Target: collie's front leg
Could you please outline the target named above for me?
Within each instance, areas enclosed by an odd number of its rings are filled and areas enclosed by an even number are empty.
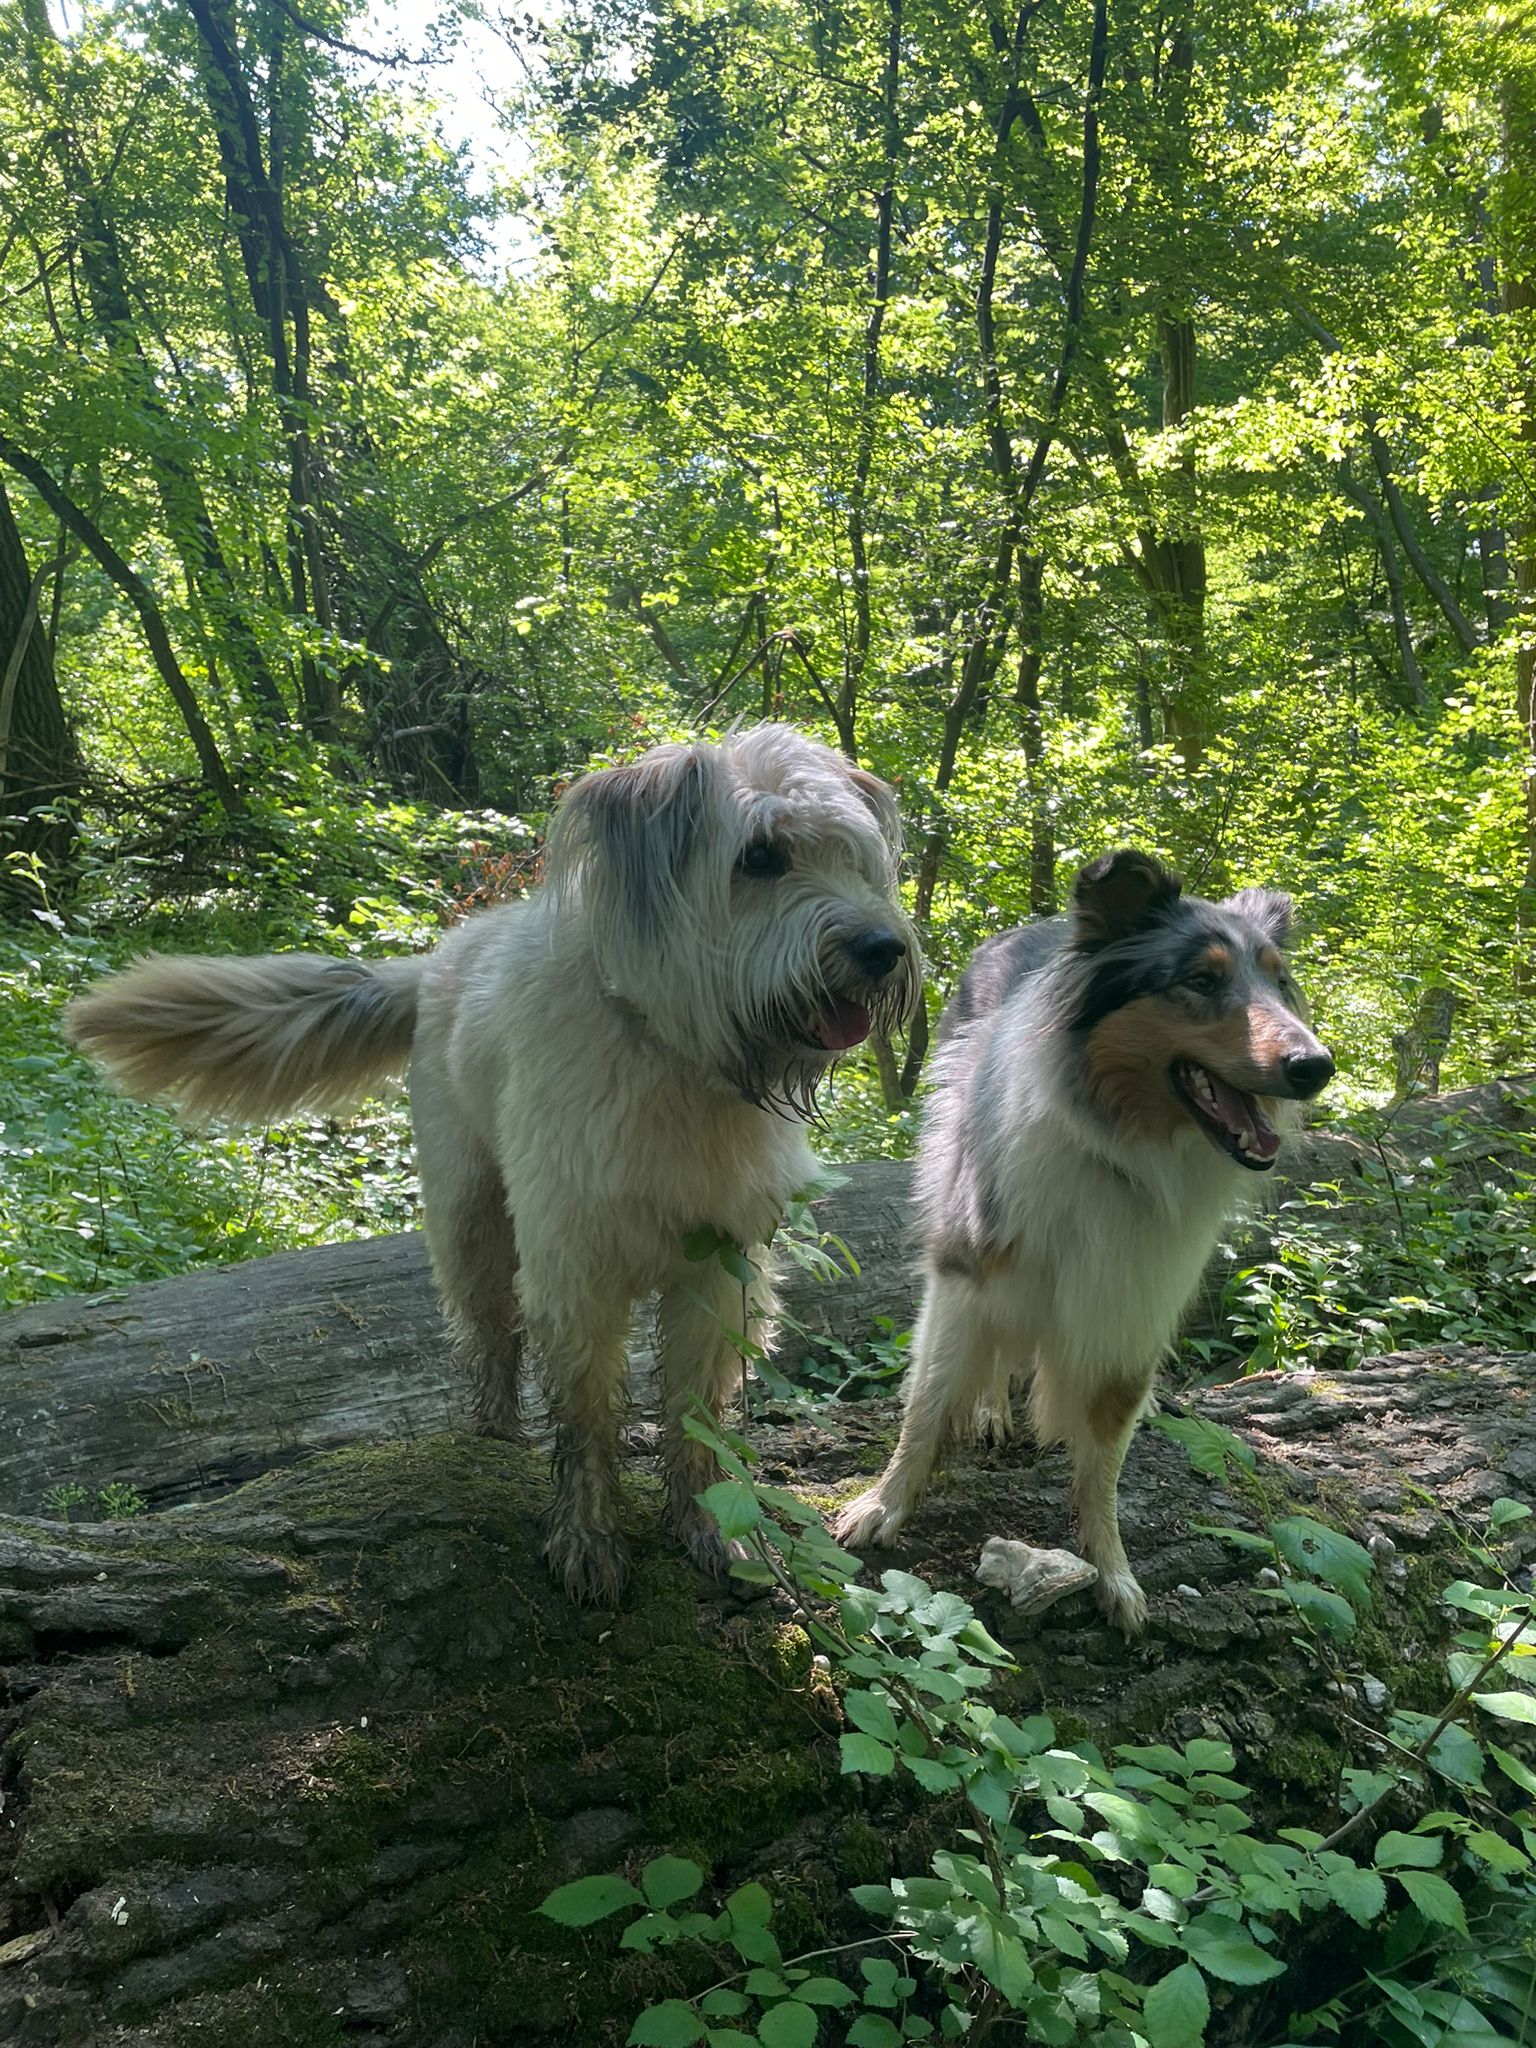
[[[1118,1519],[1118,1481],[1135,1427],[1148,1402],[1155,1368],[1063,1368],[1046,1358],[1040,1359],[1034,1383],[1034,1422],[1039,1442],[1064,1441],[1071,1460],[1071,1492],[1082,1554],[1099,1570],[1095,1596],[1108,1619],[1132,1637],[1145,1627],[1147,1601],[1124,1550]]]
[[[905,1379],[903,1424],[895,1453],[876,1486],[841,1510],[832,1524],[838,1541],[852,1550],[891,1544],[926,1489],[941,1458],[973,1416],[978,1399],[990,1389],[996,1369],[997,1340],[975,1281],[941,1274],[930,1279],[914,1333],[912,1362]]]

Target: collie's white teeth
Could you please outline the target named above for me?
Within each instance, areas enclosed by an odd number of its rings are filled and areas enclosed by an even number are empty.
[[[1240,1148],[1247,1152],[1255,1149],[1255,1133],[1250,1129],[1245,1129],[1238,1134],[1237,1142]]]

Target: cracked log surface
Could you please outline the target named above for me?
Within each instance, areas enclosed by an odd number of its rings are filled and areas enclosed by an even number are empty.
[[[426,2048],[607,2048],[649,1998],[698,1989],[716,1974],[704,1955],[620,1952],[611,1933],[562,1932],[530,1911],[553,1883],[665,1849],[698,1856],[722,1887],[759,1876],[779,1900],[776,1921],[789,1952],[863,1934],[845,1887],[923,1868],[954,1820],[939,1804],[904,1805],[896,1784],[839,1777],[836,1702],[792,1616],[769,1600],[745,1606],[696,1584],[658,1534],[659,1483],[633,1470],[624,1490],[639,1571],[622,1613],[577,1612],[553,1594],[537,1562],[537,1514],[547,1488],[540,1453],[443,1436],[349,1447],[266,1475],[234,1494],[118,1525],[0,1524],[0,1641],[4,1657],[0,2039],[28,2048],[294,2047],[348,2042]],[[1168,1439],[1140,1433],[1123,1488],[1127,1545],[1153,1596],[1149,1636],[1130,1648],[1078,1596],[1025,1633],[991,1595],[978,1604],[1022,1660],[1016,1704],[1049,1708],[1065,1736],[1231,1738],[1268,1823],[1328,1821],[1343,1759],[1369,1760],[1373,1709],[1362,1696],[1330,1694],[1293,1642],[1294,1622],[1254,1584],[1255,1559],[1190,1529],[1196,1520],[1244,1524],[1294,1505],[1398,1546],[1347,1657],[1405,1707],[1441,1704],[1446,1621],[1434,1595],[1458,1570],[1445,1519],[1404,1486],[1419,1481],[1454,1515],[1536,1489],[1536,1358],[1453,1349],[1383,1358],[1341,1380],[1260,1378],[1203,1394],[1194,1409],[1241,1432],[1259,1453],[1258,1489],[1201,1479]],[[1056,1543],[1067,1531],[1063,1461],[1017,1450],[971,1454],[936,1492],[893,1561],[968,1592],[982,1540],[997,1532]],[[885,1457],[896,1415],[889,1401],[756,1430],[765,1473],[824,1504],[851,1491]]]
[[[317,1450],[362,1440],[412,1438],[459,1426],[466,1406],[432,1297],[424,1246],[418,1234],[405,1235],[275,1256],[103,1297],[60,1299],[0,1315],[0,1505],[33,1512],[54,1485],[131,1481],[156,1506],[216,1492]],[[861,1273],[829,1287],[787,1267],[787,1308],[811,1335],[860,1346],[881,1314],[906,1328],[916,1308],[908,1207],[910,1168],[903,1162],[876,1161],[848,1169],[848,1184],[817,1207],[824,1224],[854,1249]],[[1494,1083],[1400,1111],[1386,1148],[1396,1167],[1414,1170],[1428,1124],[1453,1112],[1467,1119],[1463,1146],[1473,1171],[1497,1170],[1501,1153],[1534,1124],[1524,1086]],[[1284,1169],[1262,1189],[1272,1201],[1291,1188],[1356,1174],[1370,1150],[1358,1140],[1319,1131],[1289,1147]],[[631,1354],[636,1387],[644,1399],[651,1367],[644,1324]],[[1216,1275],[1195,1315],[1210,1327],[1220,1305]],[[783,1348],[806,1342],[791,1333]]]

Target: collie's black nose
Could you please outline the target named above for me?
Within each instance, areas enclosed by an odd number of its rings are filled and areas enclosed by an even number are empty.
[[[894,970],[907,951],[906,943],[888,928],[874,927],[859,934],[847,941],[848,951],[862,972],[874,981],[884,979]]]
[[[1325,1087],[1335,1073],[1335,1063],[1331,1055],[1324,1050],[1316,1054],[1297,1054],[1287,1057],[1284,1064],[1286,1076],[1297,1097],[1312,1098]]]

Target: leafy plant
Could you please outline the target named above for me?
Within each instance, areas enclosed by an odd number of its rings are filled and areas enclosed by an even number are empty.
[[[1006,2018],[1039,2042],[1199,2048],[1214,2004],[1265,1986],[1267,2011],[1289,1986],[1280,1928],[1339,1916],[1359,1929],[1360,1977],[1319,2006],[1297,1999],[1278,2039],[1366,2042],[1370,2028],[1432,2048],[1446,2028],[1507,2042],[1517,1980],[1508,1960],[1536,1937],[1536,1811],[1508,1821],[1486,1788],[1490,1770],[1520,1797],[1536,1793],[1536,1772],[1485,1730],[1536,1719],[1536,1601],[1529,1592],[1457,1582],[1444,1597],[1471,1620],[1448,1664],[1453,1693],[1438,1717],[1396,1712],[1380,1768],[1344,1772],[1344,1815],[1329,1834],[1290,1825],[1261,1836],[1231,1746],[1219,1740],[1122,1745],[1106,1758],[1091,1742],[1061,1742],[1048,1714],[1014,1718],[985,1697],[1016,1666],[962,1598],[892,1569],[871,1589],[795,1494],[753,1480],[749,1447],[695,1416],[684,1425],[720,1459],[725,1476],[700,1497],[725,1534],[750,1548],[736,1572],[793,1598],[811,1640],[842,1680],[842,1770],[959,1804],[952,1846],[937,1851],[927,1872],[856,1887],[850,1897],[882,1930],[829,1949],[786,1958],[773,1932],[767,1892],[745,1885],[710,1913],[698,1903],[708,1875],[688,1860],[664,1856],[629,1880],[595,1876],[561,1888],[540,1909],[568,1927],[628,1916],[620,1945],[648,1953],[683,1942],[712,1944],[735,1958],[705,1989],[646,2008],[630,2032],[631,2044],[812,2045],[833,2025],[848,2048],[896,2048],[906,2040],[983,2040]],[[1340,1632],[1330,1609],[1298,1595],[1307,1586],[1351,1612],[1371,1601],[1372,1554],[1321,1522],[1294,1515],[1274,1519],[1261,1545],[1287,1565],[1282,1591],[1323,1653]],[[1524,1519],[1520,1503],[1501,1502],[1476,1546],[1495,1564],[1492,1546]],[[1377,1830],[1387,1813],[1424,1805],[1432,1782],[1461,1803],[1421,1811],[1411,1826]],[[1470,1947],[1472,1922],[1497,1933],[1497,1967]]]

